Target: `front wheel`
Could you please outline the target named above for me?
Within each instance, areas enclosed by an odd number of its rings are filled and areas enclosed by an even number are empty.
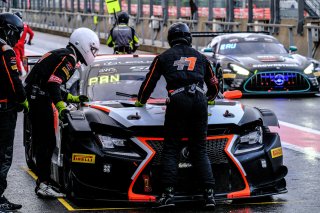
[[[24,115],[24,127],[23,136],[25,151],[25,157],[26,163],[29,169],[30,169],[33,171],[35,171],[36,167],[35,163],[33,160],[33,155],[32,136],[32,127],[30,118],[28,115]]]
[[[67,195],[68,197],[72,197],[73,187],[73,176],[70,161],[66,155],[64,155],[63,170],[63,189]]]

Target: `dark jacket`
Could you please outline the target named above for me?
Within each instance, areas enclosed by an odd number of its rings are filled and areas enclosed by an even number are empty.
[[[73,75],[77,61],[76,54],[72,48],[66,47],[68,48],[64,48],[51,51],[42,56],[32,69],[30,73],[27,77],[25,81],[27,86],[26,87],[27,93],[30,94],[32,89],[32,85],[37,85],[40,89],[46,95],[50,97],[54,104],[60,101],[65,101],[67,97],[67,93],[60,89],[61,84],[65,84],[69,79]]]
[[[107,40],[107,44],[109,47],[113,47],[116,51],[120,50],[121,52],[124,48],[128,48],[131,52],[135,52],[139,45],[139,39],[136,34],[134,29],[125,24],[119,24],[111,29]]]
[[[15,53],[12,48],[8,45],[6,43],[4,40],[0,39],[0,103],[22,103],[26,99],[26,95],[21,81],[19,77],[19,73],[17,69],[16,61],[16,57]]]
[[[189,86],[193,84],[197,84],[202,89],[205,82],[208,88],[207,95],[209,100],[213,100],[218,93],[218,82],[213,71],[210,63],[206,57],[193,48],[189,46],[182,44],[178,44],[169,49],[155,58],[144,81],[141,86],[138,96],[138,101],[144,104],[147,101],[154,89],[158,80],[159,80],[162,74],[166,80],[168,93],[182,87]]]

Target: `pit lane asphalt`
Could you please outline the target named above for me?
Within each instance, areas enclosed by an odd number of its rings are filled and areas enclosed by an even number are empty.
[[[251,212],[303,212],[307,213],[312,212],[320,212],[320,159],[286,148],[283,149],[284,158],[284,163],[288,168],[289,172],[286,177],[288,193],[274,196],[269,199],[243,200],[230,203],[218,205],[215,212],[230,212],[234,213]],[[76,204],[66,199],[61,199],[45,200],[37,198],[34,192],[35,182],[33,178],[28,172],[24,157],[24,149],[22,139],[22,114],[19,113],[16,131],[13,163],[8,176],[8,188],[5,193],[9,200],[13,202],[21,203],[24,207],[18,212],[25,213],[32,213],[71,212],[154,212],[156,210],[143,206],[130,206],[126,205],[84,202]],[[281,121],[288,122],[293,124],[310,128],[320,130],[319,111],[320,97],[316,97],[298,98],[289,97],[281,98],[246,98],[241,100],[242,103],[255,106],[272,109]],[[67,39],[51,35],[36,32],[35,36],[34,45],[26,47],[29,53],[43,53],[49,50],[65,46]],[[188,206],[175,208],[171,211],[192,212],[203,212],[200,208]],[[110,49],[103,47],[101,51],[106,51],[110,53]],[[124,208],[129,207],[129,209]]]

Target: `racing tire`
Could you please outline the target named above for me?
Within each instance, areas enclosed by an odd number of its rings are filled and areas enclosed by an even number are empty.
[[[32,128],[31,121],[28,115],[24,115],[24,125],[23,138],[23,142],[25,149],[25,157],[26,163],[29,169],[35,172],[36,168],[35,162],[34,162],[32,157],[33,153],[32,142]]]
[[[71,167],[69,162],[68,161],[67,157],[64,157],[63,170],[63,189],[67,196],[68,197],[72,197],[73,185],[73,177]]]

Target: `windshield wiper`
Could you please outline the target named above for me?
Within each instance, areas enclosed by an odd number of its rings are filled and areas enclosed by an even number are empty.
[[[116,95],[126,97],[132,98],[136,98],[139,96],[136,94],[131,94],[120,92],[116,92]]]
[[[136,94],[131,94],[120,92],[116,92],[116,95],[125,97],[134,98],[138,98],[138,95]],[[154,97],[150,97],[150,99],[156,99]]]

